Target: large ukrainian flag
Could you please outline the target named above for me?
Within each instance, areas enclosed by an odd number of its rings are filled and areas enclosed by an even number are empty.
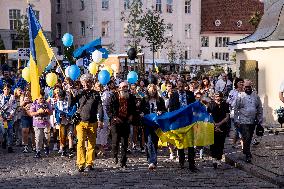
[[[168,142],[172,144],[178,148],[178,149],[182,149],[195,146],[205,146],[210,145],[214,143],[214,128],[213,119],[211,115],[206,111],[206,107],[200,102],[196,102],[187,106],[176,111],[166,113],[158,117],[157,114],[149,114],[144,117],[144,123],[148,126],[156,128],[156,134],[158,135],[162,142]]]
[[[31,6],[29,4],[27,16],[28,15],[29,26],[30,48],[30,67],[31,89],[31,93],[33,100],[35,100],[39,97],[40,93],[39,77],[40,77],[46,67],[50,62],[53,56],[53,53],[43,33],[42,27],[37,19]]]

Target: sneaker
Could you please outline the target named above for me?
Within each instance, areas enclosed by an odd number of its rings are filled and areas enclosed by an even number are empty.
[[[58,151],[58,148],[56,143],[55,142],[53,149],[53,151]]]
[[[151,164],[149,164],[148,168],[149,170],[153,170],[157,168],[156,167],[152,162]]]
[[[251,163],[252,162],[251,158],[252,160],[251,156],[246,156],[246,158],[245,162],[247,163]]]
[[[50,155],[49,154],[49,147],[46,147],[44,148],[46,156]]]
[[[23,153],[29,153],[28,148],[28,146],[24,146]]]
[[[69,152],[68,156],[69,158],[73,158],[74,156],[74,151],[72,147],[70,150],[69,148]]]
[[[14,153],[14,151],[12,147],[8,147],[8,153]]]
[[[215,159],[213,159],[213,165],[214,169],[217,169],[218,165],[217,160]]]
[[[67,154],[64,150],[61,154],[61,157],[66,157],[67,155]]]
[[[78,172],[82,173],[83,171],[84,173],[84,167],[79,167],[78,170]]]
[[[36,153],[34,157],[35,158],[39,158],[37,159],[41,158],[41,156],[40,152],[36,152]]]
[[[173,160],[175,157],[173,153],[172,152],[170,155],[170,158],[168,159]]]
[[[89,165],[85,167],[85,171],[88,172],[95,170],[93,166]]]
[[[58,152],[58,154],[62,154],[63,153],[63,149],[59,149]]]
[[[252,143],[252,145],[259,145],[261,143],[256,140],[258,139],[254,139]]]

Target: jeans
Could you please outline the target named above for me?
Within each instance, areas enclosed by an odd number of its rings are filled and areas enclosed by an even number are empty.
[[[0,131],[1,129],[0,134],[0,138],[5,142],[6,142],[8,147],[11,147],[13,144],[13,121],[8,121],[7,124],[8,128],[5,128],[6,126],[5,127],[3,122],[1,122]]]
[[[44,147],[49,147],[50,139],[50,127],[41,128],[35,127],[34,128],[35,134],[36,150],[38,153],[42,148],[43,143],[44,145]]]
[[[157,155],[158,143],[159,139],[155,132],[153,128],[147,127],[145,129],[145,134],[147,146],[147,156],[148,162],[149,164],[154,163],[152,164],[157,165]]]
[[[240,127],[240,131],[242,135],[243,143],[243,155],[244,153],[247,157],[251,157],[252,155],[250,149],[250,147],[252,140],[255,128],[255,124],[241,124]]]
[[[76,127],[78,143],[77,144],[77,166],[80,168],[85,166],[93,166],[93,162],[95,158],[95,154],[96,136],[98,123],[92,123],[80,122]],[[88,142],[87,150],[86,152],[85,144],[86,138]]]
[[[112,148],[113,158],[117,158],[118,156],[118,154],[119,144],[121,140],[121,157],[120,161],[122,165],[126,165],[127,160],[126,153],[127,155],[128,141],[130,131],[130,127],[126,120],[122,122],[124,123],[119,123],[113,124],[111,128],[112,140]]]

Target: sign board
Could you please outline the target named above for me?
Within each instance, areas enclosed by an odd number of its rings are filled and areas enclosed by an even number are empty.
[[[23,60],[29,60],[30,58],[30,49],[28,48],[19,48],[18,51],[18,59]]]

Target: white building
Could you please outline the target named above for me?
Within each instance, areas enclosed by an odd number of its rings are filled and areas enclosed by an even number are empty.
[[[5,45],[5,49],[16,49],[23,46],[23,43],[21,39],[17,38],[16,29],[20,22],[22,15],[26,15],[26,10],[28,5],[26,0],[0,0],[0,35]],[[47,37],[49,38],[51,33],[51,6],[50,1],[46,0],[30,0],[30,3],[34,4],[33,8],[43,28]],[[25,46],[29,46],[28,42]]]
[[[125,23],[121,22],[121,11],[128,11],[131,0],[51,0],[52,4],[52,36],[58,49],[62,49],[62,44],[61,39],[64,33],[68,32],[74,35],[74,43],[76,48],[99,37],[102,37],[103,45],[108,46],[114,44],[115,53],[125,53],[128,49],[127,38],[124,34]],[[200,50],[200,0],[141,0],[143,4],[143,9],[145,10],[153,7],[160,12],[167,26],[167,35],[172,36],[174,42],[180,41],[185,44],[184,52],[186,59],[197,58]],[[156,59],[167,61],[166,49],[162,49],[154,55]],[[149,49],[144,48],[145,57],[146,61],[152,62],[152,54]]]

